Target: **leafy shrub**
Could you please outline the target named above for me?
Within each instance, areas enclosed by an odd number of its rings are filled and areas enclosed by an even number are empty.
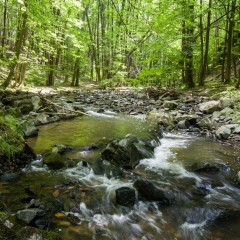
[[[14,155],[22,151],[24,147],[24,141],[23,136],[21,130],[19,130],[19,124],[18,120],[11,115],[7,114],[9,115],[1,116],[0,114],[0,157],[4,157],[5,158],[9,161]]]

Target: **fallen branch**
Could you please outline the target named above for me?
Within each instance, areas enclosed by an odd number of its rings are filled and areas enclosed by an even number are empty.
[[[63,109],[67,111],[72,112],[76,114],[86,115],[87,116],[92,116],[84,112],[77,110],[75,110],[69,109],[65,107],[51,101],[45,98],[44,98],[41,96],[43,99],[44,100],[49,103],[55,106]]]

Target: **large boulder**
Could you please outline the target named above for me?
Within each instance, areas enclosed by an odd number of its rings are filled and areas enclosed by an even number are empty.
[[[145,180],[137,180],[134,184],[134,186],[137,190],[139,194],[139,198],[142,200],[151,201],[156,201],[163,205],[170,205],[171,203],[171,199],[169,199],[168,194],[166,194],[168,190],[164,188],[161,188],[154,184],[153,182]]]
[[[221,106],[219,101],[210,101],[206,102],[199,104],[199,109],[200,111],[208,114],[212,114],[214,111],[218,111],[221,110]]]
[[[154,148],[154,144],[151,143],[150,139],[139,139],[136,137],[132,135],[128,135],[124,138],[119,140],[114,140],[108,144],[104,151],[101,153],[103,159],[108,161],[114,165],[129,169],[133,169],[134,167],[138,165],[140,160],[145,158],[149,158],[153,157]]]

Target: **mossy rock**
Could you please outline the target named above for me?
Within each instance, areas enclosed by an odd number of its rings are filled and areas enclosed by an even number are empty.
[[[0,219],[0,239],[3,240],[12,240],[19,239],[16,236],[15,232],[11,229],[5,226],[3,222]]]
[[[50,231],[46,231],[31,227],[27,226],[17,232],[17,239],[25,240],[34,239],[51,240],[61,240],[63,239],[62,236],[57,233]]]
[[[48,165],[49,168],[54,169],[60,169],[64,167],[65,167],[66,164],[62,155],[61,154],[49,151],[46,151],[43,155],[43,163]]]

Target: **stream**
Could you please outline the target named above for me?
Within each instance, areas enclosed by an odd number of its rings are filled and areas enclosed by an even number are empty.
[[[102,148],[91,148],[108,142],[112,139],[118,139],[123,137],[127,134],[133,134],[139,137],[150,137],[153,130],[151,125],[145,121],[143,116],[136,117],[116,114],[112,112],[98,113],[93,109],[89,109],[88,113],[93,115],[41,126],[38,137],[27,139],[28,144],[39,154],[57,144],[73,145],[74,151],[69,152],[68,157],[74,164],[59,170],[51,170],[42,163],[41,155],[20,173],[13,177],[8,177],[0,179],[0,198],[12,213],[24,208],[27,204],[21,200],[26,198],[26,188],[31,188],[41,201],[51,201],[61,195],[64,206],[64,210],[56,214],[52,228],[61,233],[65,240],[89,239],[98,240],[167,240],[182,239],[186,240],[209,239],[239,239],[240,233],[240,186],[236,181],[236,175],[240,168],[240,149],[235,149],[230,145],[203,138],[199,136],[182,133],[164,133],[164,137],[160,140],[161,144],[156,147],[153,158],[141,160],[139,165],[133,170],[125,170],[121,174],[107,162],[100,164],[98,160]],[[123,187],[134,188],[134,182],[138,179],[149,180],[166,189],[167,195],[174,201],[167,206],[155,201],[142,201],[137,198],[133,207],[127,207],[116,204],[115,190]],[[209,168],[198,167],[200,162],[209,163]],[[76,192],[76,188],[82,190]],[[70,218],[76,220],[71,222]]]

